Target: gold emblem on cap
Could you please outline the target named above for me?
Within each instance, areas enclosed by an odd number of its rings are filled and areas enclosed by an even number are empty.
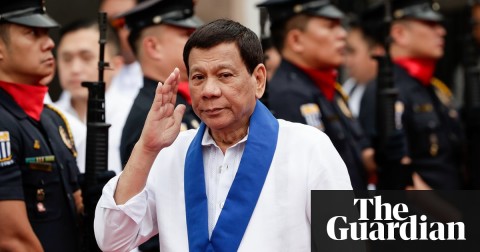
[[[440,4],[437,2],[433,2],[432,5],[432,9],[435,11],[439,11],[440,9]]]
[[[162,17],[160,16],[155,16],[152,20],[153,23],[158,24],[162,21]]]
[[[294,6],[293,9],[294,13],[299,13],[303,11],[303,6],[300,4],[298,4]]]
[[[394,18],[399,19],[403,17],[404,15],[404,11],[402,10],[396,10],[393,14]]]

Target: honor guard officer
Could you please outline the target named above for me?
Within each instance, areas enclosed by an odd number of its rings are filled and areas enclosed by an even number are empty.
[[[55,70],[55,63],[52,51],[54,43],[48,34],[48,29],[59,25],[46,14],[43,0],[17,0],[15,1],[3,1],[0,10],[0,186],[0,251],[78,251],[77,214],[82,209],[81,196],[77,179],[78,171],[75,161],[76,153],[68,125],[63,116],[56,110],[43,104],[43,100],[49,88],[40,83],[42,79],[53,74]]]
[[[368,144],[358,123],[352,116],[346,102],[347,98],[340,86],[336,81],[337,69],[343,62],[346,43],[346,32],[339,23],[345,15],[327,0],[270,0],[257,5],[267,8],[271,22],[271,34],[272,40],[282,56],[282,61],[268,85],[269,105],[275,116],[282,119],[311,125],[325,132],[329,137],[347,165],[352,183],[353,189],[366,189],[367,183],[367,173],[365,167],[372,167],[373,157],[373,152],[372,148],[367,148]]]
[[[392,14],[393,20],[390,30],[391,43],[390,48],[391,57],[394,64],[394,84],[399,92],[398,99],[402,102],[396,105],[396,112],[400,118],[405,132],[409,156],[411,160],[410,165],[414,172],[413,177],[414,186],[422,184],[434,189],[461,189],[461,177],[463,138],[458,114],[453,105],[452,94],[445,84],[433,76],[436,62],[443,56],[446,31],[441,24],[443,20],[442,15],[438,12],[439,4],[423,0],[393,0],[392,5]],[[372,109],[366,115],[375,113],[376,91],[376,85],[371,85],[365,92],[362,102]],[[370,10],[380,25],[384,16],[384,4]]]
[[[122,164],[125,165],[135,144],[139,138],[148,112],[153,101],[158,81],[163,82],[169,76],[171,69],[178,67],[181,71],[181,81],[177,98],[177,104],[186,104],[187,108],[182,124],[182,129],[198,128],[199,122],[190,105],[190,96],[187,82],[188,78],[182,58],[182,50],[189,36],[202,23],[193,16],[193,4],[191,0],[149,0],[141,3],[131,10],[121,15],[125,20],[126,25],[130,29],[129,42],[134,51],[141,66],[144,77],[144,84],[136,98],[128,116],[123,130],[120,149]]]

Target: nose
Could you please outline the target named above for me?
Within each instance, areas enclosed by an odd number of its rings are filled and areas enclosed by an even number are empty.
[[[54,48],[55,44],[53,40],[48,34],[47,32],[45,35],[44,33],[45,42],[43,44],[43,50],[47,51],[51,51]]]
[[[435,29],[437,33],[438,34],[443,37],[446,35],[446,30],[441,24],[437,24],[435,27]]]
[[[337,33],[337,37],[342,40],[346,40],[347,34],[347,33],[344,27],[339,24],[338,26]]]
[[[204,84],[202,90],[202,97],[206,99],[210,99],[218,97],[221,95],[221,90],[218,83],[216,82],[214,78],[207,78],[207,79]]]

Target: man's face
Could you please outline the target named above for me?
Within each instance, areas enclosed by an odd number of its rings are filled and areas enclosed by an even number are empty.
[[[9,41],[4,41],[0,39],[0,75],[4,81],[8,81],[18,83],[31,84],[35,84],[39,83],[41,79],[54,74],[55,68],[55,61],[52,52],[55,44],[48,34],[48,29],[23,26],[21,25],[12,24],[7,26],[9,37]]]
[[[78,30],[65,34],[59,44],[57,52],[58,58],[58,71],[60,83],[63,89],[71,93],[73,99],[88,99],[88,89],[81,86],[82,81],[98,81],[98,71],[99,49],[98,38],[99,40],[99,32],[94,28],[87,28]],[[112,72],[108,70],[104,72],[104,80],[107,85],[109,84],[112,78]],[[111,50],[105,50],[105,61],[110,61],[111,57],[109,51]]]
[[[472,9],[472,18],[474,23],[473,30],[473,36],[478,44],[480,44],[480,4],[475,4]]]
[[[444,52],[444,36],[446,35],[446,31],[440,23],[416,20],[404,20],[399,25],[403,26],[403,33],[401,33],[399,39],[403,41],[405,47],[408,51],[410,57],[435,60],[441,58]]]
[[[265,60],[265,64],[267,71],[267,79],[270,80],[273,76],[276,70],[279,66],[281,62],[281,56],[276,48],[272,47],[264,51]]]
[[[376,60],[372,58],[371,54],[371,50],[367,42],[364,38],[361,30],[357,29],[353,29],[348,33],[347,40],[347,50],[345,64],[351,77],[352,77],[359,83],[366,83],[374,78],[376,74],[377,64]]]
[[[183,60],[183,49],[188,39],[194,30],[192,29],[188,29],[170,25],[160,25],[159,27],[157,39],[158,39],[159,47],[158,49],[161,50],[162,59],[160,68],[161,67],[165,69],[173,69],[178,66],[181,74],[182,81],[186,81],[187,75],[186,69]]]
[[[194,111],[209,128],[215,131],[224,131],[229,132],[244,127],[248,124],[249,117],[253,112],[257,98],[261,97],[264,91],[266,75],[264,64],[259,64],[255,69],[253,74],[249,74],[245,65],[242,60],[236,45],[233,43],[223,43],[210,49],[203,49],[193,48],[190,53],[189,58],[190,74],[189,79],[190,89]]]
[[[325,69],[336,68],[342,64],[344,60],[344,53],[346,45],[346,32],[341,25],[339,20],[322,18],[320,17],[311,17],[309,20],[304,30],[299,37],[300,52],[304,62],[309,67],[317,69]]]

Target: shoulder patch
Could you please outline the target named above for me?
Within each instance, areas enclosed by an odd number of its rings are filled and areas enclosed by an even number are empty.
[[[62,112],[60,110],[53,106],[49,104],[45,104],[46,107],[51,110],[55,112],[62,120],[65,125],[66,129],[66,131],[61,124],[59,127],[59,133],[63,141],[66,146],[72,153],[74,157],[77,157],[77,153],[74,142],[73,134],[72,134],[70,126],[66,118]]]
[[[442,103],[443,104],[448,107],[451,107],[453,103],[452,98],[453,97],[452,93],[445,83],[436,78],[433,78],[431,82],[433,87],[434,87],[435,93],[436,95]]]
[[[10,136],[8,131],[0,131],[0,167],[2,167],[10,165],[14,163],[13,159],[12,158],[11,147],[10,140]]]
[[[338,98],[337,100],[337,104],[343,114],[348,118],[353,118],[352,114],[348,106],[343,98]]]
[[[348,103],[349,97],[345,91],[344,90],[342,86],[342,85],[337,82],[336,81],[334,88],[335,86],[335,90],[341,95],[343,100]]]
[[[311,126],[315,127],[323,131],[324,131],[324,126],[322,121],[321,118],[322,117],[320,109],[318,105],[314,103],[308,103],[300,106],[300,110],[302,115],[305,119],[307,124]]]

